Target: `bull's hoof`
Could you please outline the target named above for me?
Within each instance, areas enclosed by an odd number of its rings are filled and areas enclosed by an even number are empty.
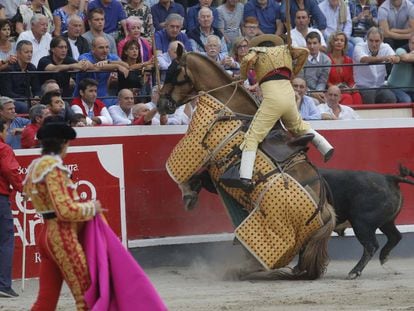
[[[184,195],[183,198],[185,208],[187,211],[191,210],[195,208],[198,201],[198,195],[197,195],[187,194],[189,195]]]
[[[387,256],[384,258],[380,258],[380,264],[383,265],[388,261],[389,257]]]
[[[361,274],[361,272],[357,271],[359,272],[353,272],[351,271],[348,275],[347,279],[350,280],[352,280],[358,278]]]

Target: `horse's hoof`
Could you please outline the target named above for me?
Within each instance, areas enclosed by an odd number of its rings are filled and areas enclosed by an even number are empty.
[[[340,237],[344,237],[345,235],[345,229],[342,229],[338,230],[334,229],[333,231]]]
[[[361,274],[361,272],[350,272],[348,275],[347,279],[350,280],[352,280],[358,278]]]
[[[297,264],[291,271],[292,274],[295,275],[301,275],[307,272],[302,270],[301,270]]]

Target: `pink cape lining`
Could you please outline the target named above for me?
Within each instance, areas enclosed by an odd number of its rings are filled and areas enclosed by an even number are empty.
[[[144,311],[149,311],[168,310],[149,279],[145,273],[129,252],[125,248],[107,224],[98,216],[87,222],[85,227],[83,243],[91,278],[91,285],[85,295],[85,299],[90,309],[97,311],[127,311],[131,310]]]

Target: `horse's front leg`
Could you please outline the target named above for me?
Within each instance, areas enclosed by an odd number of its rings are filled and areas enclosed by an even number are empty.
[[[183,183],[178,185],[181,190],[182,194],[182,198],[184,203],[184,206],[187,211],[191,210],[195,208],[198,201],[198,195],[201,188],[202,187],[197,185],[197,182],[198,183],[202,184],[200,180],[196,181],[197,180],[190,180],[189,182]]]

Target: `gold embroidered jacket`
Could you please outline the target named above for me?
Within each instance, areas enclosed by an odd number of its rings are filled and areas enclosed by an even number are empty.
[[[297,75],[303,67],[306,62],[309,52],[307,48],[288,48],[286,44],[281,46],[271,47],[256,47],[250,48],[249,53],[242,59],[241,66],[241,79],[245,80],[247,78],[247,74],[250,69],[254,69],[256,73],[257,81],[261,81],[268,73],[276,69],[283,68],[289,69],[295,75]]]
[[[95,213],[94,204],[92,201],[81,203],[73,182],[70,178],[70,171],[63,165],[62,160],[59,156],[44,155],[40,158],[33,161],[29,168],[24,184],[24,192],[32,201],[32,203],[38,213],[47,212],[55,212],[58,220],[74,222],[79,221],[86,221],[92,218]]]

